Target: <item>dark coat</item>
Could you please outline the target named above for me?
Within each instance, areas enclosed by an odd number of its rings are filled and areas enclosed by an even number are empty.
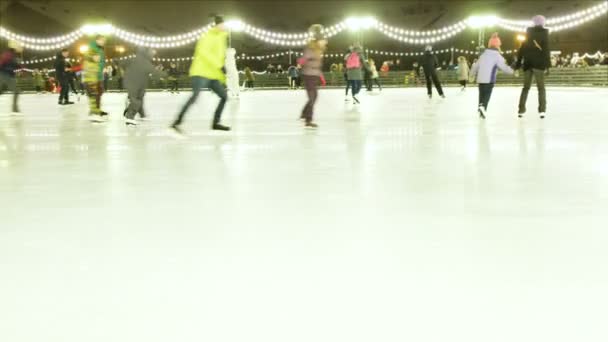
[[[435,71],[439,64],[437,57],[429,51],[426,51],[423,56],[421,60],[420,65],[423,67],[425,74],[429,74],[434,71]]]
[[[56,59],[54,65],[57,80],[58,79],[62,79],[68,76],[68,75],[65,69],[66,67],[66,58],[61,54],[63,53],[59,52],[56,57]]]
[[[148,84],[150,74],[156,73],[157,71],[152,62],[152,51],[147,48],[140,48],[137,53],[137,55],[126,68],[125,77],[125,88],[134,90],[145,89]]]
[[[4,51],[0,57],[0,72],[7,75],[11,77],[15,77],[15,70],[19,69],[21,66],[18,61],[17,57],[16,50],[12,49],[7,49],[9,50]]]
[[[527,38],[518,52],[518,60],[515,68],[519,68],[523,65],[523,70],[535,69],[546,70],[551,66],[549,44],[549,31],[541,26],[527,28]]]

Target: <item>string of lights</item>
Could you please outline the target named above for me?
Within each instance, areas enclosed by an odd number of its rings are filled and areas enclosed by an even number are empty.
[[[243,54],[236,56],[236,60],[265,60],[293,55],[298,56],[302,54],[301,52],[291,51],[285,51],[264,55],[251,55]],[[409,52],[372,50],[368,49],[364,51],[369,55],[398,56],[421,56],[425,52]],[[460,53],[468,55],[477,55],[478,51],[453,48],[436,50],[431,53],[436,54],[451,53],[453,49],[455,53]],[[193,59],[192,57],[155,57],[152,61],[161,62],[172,62],[189,61]],[[42,63],[55,60],[55,56],[23,61],[24,65]],[[326,58],[345,58],[345,53],[327,53],[323,55]],[[112,60],[121,61],[130,60],[137,56],[134,54],[115,58]],[[517,52],[517,50],[507,50],[502,52],[505,54],[511,54]],[[77,61],[73,57],[70,61]],[[106,62],[110,61],[108,58]]]
[[[495,16],[473,16],[452,25],[432,30],[413,30],[390,26],[371,17],[353,18],[346,19],[334,25],[324,28],[323,33],[325,37],[330,38],[348,29],[352,31],[375,29],[389,37],[407,44],[415,45],[432,44],[444,41],[462,32],[467,28],[498,27],[517,32],[525,32],[526,27],[530,26],[532,22],[525,20],[514,20],[502,18]],[[212,24],[178,35],[162,36],[143,35],[131,32],[109,24],[84,25],[79,29],[61,36],[42,38],[20,35],[0,26],[0,37],[21,42],[25,48],[35,50],[54,50],[68,46],[85,36],[99,33],[109,35],[113,34],[120,39],[135,45],[161,49],[178,47],[194,43],[200,36],[211,28]],[[289,33],[268,31],[248,24],[236,19],[226,21],[227,27],[233,32],[242,32],[257,39],[273,45],[284,46],[300,46],[305,45],[311,34],[307,32]],[[608,1],[604,1],[598,5],[567,15],[547,19],[548,28],[553,32],[569,29],[586,23],[608,13]]]

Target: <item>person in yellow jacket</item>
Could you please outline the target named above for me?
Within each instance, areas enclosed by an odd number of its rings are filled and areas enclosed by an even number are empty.
[[[180,128],[182,122],[185,114],[188,110],[196,101],[202,88],[208,88],[221,98],[215,112],[212,127],[213,130],[230,131],[229,127],[220,124],[221,117],[227,98],[226,90],[224,86],[226,79],[224,66],[225,62],[226,51],[228,47],[228,34],[225,29],[223,17],[217,16],[214,18],[215,26],[206,33],[201,36],[196,46],[193,61],[189,73],[192,79],[192,83],[193,93],[181,110],[176,119],[170,128],[170,132],[176,136],[183,137],[184,133]]]

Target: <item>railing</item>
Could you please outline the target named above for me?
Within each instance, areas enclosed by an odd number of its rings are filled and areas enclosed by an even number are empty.
[[[608,66],[594,66],[585,68],[557,68],[551,69],[545,83],[550,86],[608,86]],[[420,77],[416,77],[414,71],[395,71],[386,73],[380,73],[380,81],[384,86],[393,87],[412,87],[424,85],[425,81],[423,72]],[[287,88],[289,83],[287,74],[271,74],[255,75],[255,88],[273,88],[278,89]],[[458,70],[439,70],[438,74],[443,85],[450,86],[458,84]],[[328,87],[345,87],[345,81],[342,73],[324,72]],[[510,75],[499,73],[497,80],[497,85],[522,85],[522,75],[518,77]],[[34,91],[32,75],[27,74],[18,78],[18,86],[23,91]],[[169,88],[166,79],[150,79],[148,89],[157,90]],[[179,87],[183,89],[191,88],[190,78],[184,75],[178,79]],[[117,77],[109,81],[108,87],[110,91],[119,90]],[[244,81],[244,75],[240,74],[241,85]]]

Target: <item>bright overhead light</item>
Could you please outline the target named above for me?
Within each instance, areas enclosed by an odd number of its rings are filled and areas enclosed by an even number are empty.
[[[226,25],[230,30],[235,31],[241,31],[245,28],[245,24],[240,20],[236,19],[231,19],[233,20],[228,20],[226,23]]]
[[[492,15],[489,15],[485,16],[472,16],[467,19],[467,23],[470,27],[475,28],[481,28],[490,27],[496,25],[498,22],[498,17]]]
[[[81,29],[81,31],[85,33],[90,35],[95,34],[109,34],[113,32],[114,30],[113,26],[110,24],[85,24]]]
[[[526,38],[527,40],[526,35],[522,34],[517,34],[516,39],[518,40],[516,41],[522,42],[526,40]]]

